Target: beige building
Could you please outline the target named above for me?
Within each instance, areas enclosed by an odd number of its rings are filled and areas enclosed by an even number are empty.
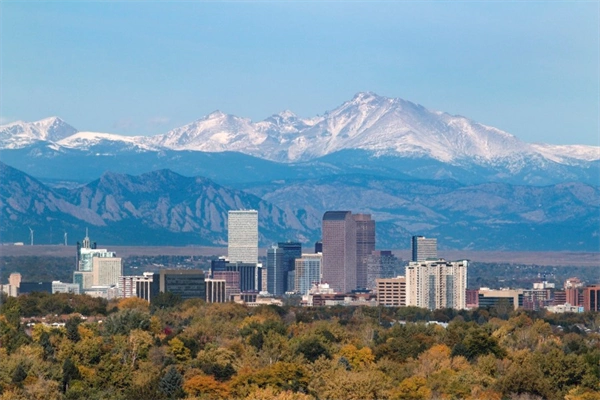
[[[406,279],[403,275],[393,278],[376,279],[377,297],[377,304],[380,305],[394,307],[401,307],[406,306]]]
[[[226,281],[223,279],[205,279],[206,289],[206,302],[211,303],[223,303],[229,301],[226,297]]]
[[[512,306],[515,310],[523,306],[523,297],[524,289],[490,289],[485,287],[478,290],[478,304],[480,308],[489,308],[498,306],[504,304]]]
[[[19,293],[19,289],[22,277],[20,273],[10,273],[8,281],[8,285],[4,285],[0,284],[0,291],[11,297],[17,297]]]
[[[119,282],[119,277],[123,275],[122,259],[119,257],[93,257],[92,262],[92,274],[93,286],[117,286]]]
[[[453,262],[448,262],[442,259],[418,262],[410,262],[406,269],[406,305],[427,308],[431,310],[444,308],[465,309],[466,305],[467,272],[468,260]]]

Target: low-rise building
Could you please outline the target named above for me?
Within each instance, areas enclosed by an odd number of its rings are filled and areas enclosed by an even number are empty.
[[[487,288],[480,288],[478,295],[478,303],[480,308],[488,308],[497,307],[504,304],[511,307],[515,310],[523,306],[523,289],[503,289],[495,290]]]
[[[380,305],[392,307],[402,307],[406,306],[406,278],[403,276],[399,276],[395,278],[379,279],[375,279],[377,291],[377,304]]]
[[[52,284],[52,292],[53,294],[58,293],[65,293],[80,294],[80,288],[79,284],[75,283],[65,283],[58,281],[53,281]]]

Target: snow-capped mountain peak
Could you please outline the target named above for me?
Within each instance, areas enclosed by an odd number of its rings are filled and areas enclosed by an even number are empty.
[[[508,170],[515,171],[534,159],[549,162],[572,165],[600,160],[600,148],[592,146],[560,146],[525,143],[509,133],[471,120],[465,117],[427,109],[423,106],[403,99],[380,96],[372,92],[359,92],[351,99],[319,116],[308,119],[300,118],[290,110],[285,110],[256,123],[247,118],[242,118],[217,110],[197,120],[163,134],[150,137],[124,137],[116,135],[85,132],[75,135],[76,130],[58,118],[54,117],[31,123],[17,122],[0,127],[0,148],[21,148],[38,141],[56,142],[63,147],[89,149],[94,146],[117,144],[126,150],[153,151],[162,149],[203,151],[208,152],[237,151],[269,160],[288,162],[306,161],[343,150],[354,149],[366,150],[373,154],[385,154],[411,158],[428,158],[455,165],[473,163],[479,165],[506,165]]]
[[[281,117],[283,119],[296,119],[298,118],[296,114],[291,111],[286,109],[274,115]]]
[[[107,133],[89,132],[79,132],[57,142],[58,145],[67,148],[85,150],[89,150],[102,145],[107,146],[111,146],[115,145],[120,146],[120,151],[127,150],[135,150],[140,151],[157,150],[158,148],[151,143],[151,138],[144,136],[125,136]]]
[[[55,142],[72,135],[78,131],[58,117],[50,117],[34,122],[28,122],[18,121],[0,126],[0,148],[20,148],[28,146],[39,141],[44,141]]]

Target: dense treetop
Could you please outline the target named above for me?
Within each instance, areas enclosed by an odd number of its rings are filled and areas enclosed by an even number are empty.
[[[177,297],[164,295],[151,305],[140,299],[126,299],[111,303],[86,296],[37,294],[3,299],[0,311],[0,399],[176,399],[277,399],[281,400],[338,399],[549,399],[586,400],[599,399],[600,315],[592,313],[558,315],[477,309],[470,311],[353,307],[310,308],[265,306],[254,308],[232,303],[207,304],[199,300],[180,301]],[[61,313],[66,325],[58,327],[28,324],[30,316],[48,322],[61,320]],[[427,321],[448,322],[447,327]]]

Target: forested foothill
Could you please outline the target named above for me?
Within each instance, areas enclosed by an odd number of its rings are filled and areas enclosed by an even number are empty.
[[[207,304],[199,300],[180,301],[178,297],[167,293],[158,295],[151,304],[136,298],[108,302],[83,295],[30,294],[14,298],[3,297],[0,309],[0,400],[42,399],[47,400],[70,399],[277,399],[282,400],[337,399],[550,399],[585,400],[600,399],[600,313],[548,314],[539,312],[483,310],[459,311],[449,309],[433,311],[415,308],[327,307],[312,308],[265,306],[253,308],[233,303]]]

